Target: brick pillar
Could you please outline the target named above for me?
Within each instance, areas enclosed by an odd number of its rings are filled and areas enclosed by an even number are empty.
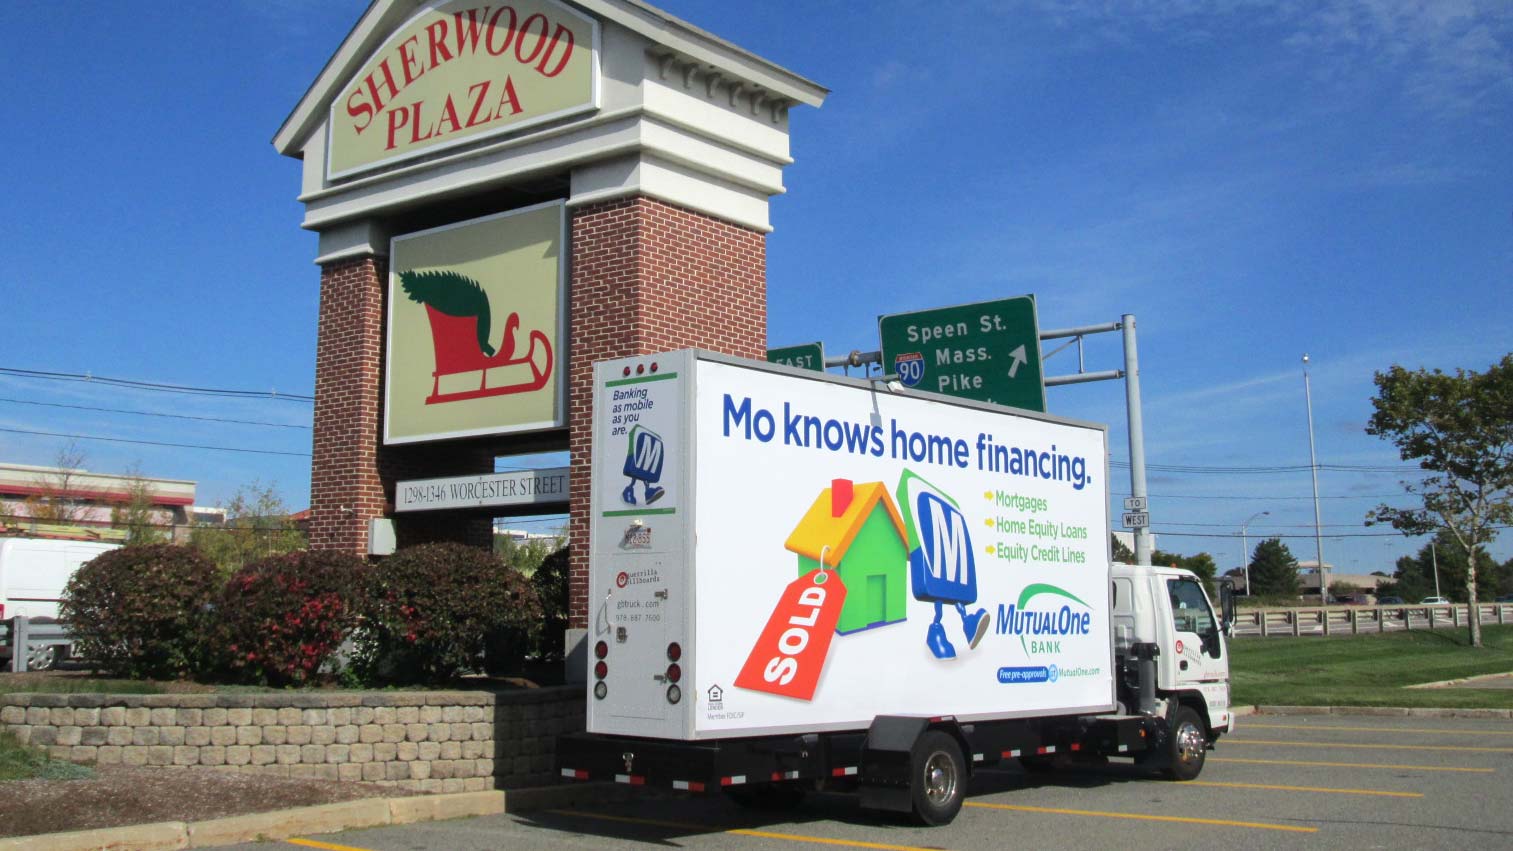
[[[765,234],[650,198],[636,197],[573,209],[571,227],[572,274],[571,283],[569,406],[571,482],[569,536],[572,555],[570,573],[571,627],[587,627],[590,475],[592,452],[592,364],[600,360],[695,346],[757,360],[766,354]]]
[[[311,549],[337,549],[366,554],[368,521],[389,513],[396,479],[488,472],[493,469],[493,452],[473,441],[396,447],[382,447],[383,334],[387,269],[387,259],[370,256],[333,262],[322,267],[317,347],[309,536]],[[400,519],[395,526],[399,545],[441,540],[491,546],[489,519],[443,512]]]

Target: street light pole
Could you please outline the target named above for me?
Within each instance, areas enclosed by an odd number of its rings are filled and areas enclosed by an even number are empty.
[[[1242,545],[1242,562],[1246,585],[1246,593],[1247,599],[1253,595],[1249,575],[1249,555],[1247,535],[1249,523],[1260,517],[1269,515],[1269,511],[1261,511],[1246,519],[1241,525]]]
[[[1434,541],[1431,541],[1431,554],[1435,585],[1435,596],[1439,597],[1441,593],[1440,590],[1439,577],[1437,565],[1437,553]]]
[[[1309,355],[1305,353],[1302,357],[1308,424],[1314,508],[1317,568],[1320,582],[1321,606],[1327,605],[1327,574],[1322,553],[1321,523],[1317,471],[1317,465],[1311,402],[1311,384],[1308,369]]]

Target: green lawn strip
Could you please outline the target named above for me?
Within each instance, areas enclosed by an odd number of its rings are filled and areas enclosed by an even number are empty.
[[[1341,705],[1470,708],[1513,708],[1513,689],[1410,689],[1405,686],[1491,674],[1513,672],[1513,626],[1485,626],[1480,650],[1469,647],[1464,628],[1343,637],[1243,638],[1231,641],[1232,702],[1241,705]]]
[[[0,679],[0,694],[42,693],[59,694],[156,694],[166,691],[162,684],[152,681],[100,678],[49,677],[26,678],[19,677]]]
[[[92,772],[88,767],[67,762],[49,759],[41,749],[23,746],[8,732],[0,729],[0,781],[35,779],[83,779],[92,776]]]

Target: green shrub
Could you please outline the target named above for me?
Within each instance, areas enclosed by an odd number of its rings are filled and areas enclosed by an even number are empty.
[[[134,678],[174,678],[194,672],[203,662],[201,638],[219,587],[215,565],[194,549],[168,544],[130,546],[106,552],[80,567],[65,587],[61,615],[75,635],[76,652],[108,672]]]
[[[542,617],[534,645],[535,656],[544,661],[562,660],[564,653],[564,636],[568,623],[570,601],[569,594],[569,568],[570,552],[568,547],[562,547],[546,557],[531,578],[531,585],[542,607]]]
[[[243,567],[233,574],[222,589],[215,622],[209,632],[219,675],[229,679],[280,686],[304,684],[310,681],[356,626],[368,569],[366,563],[355,555],[338,551],[306,551],[266,557]]]
[[[526,579],[487,551],[458,544],[425,544],[404,549],[378,563],[372,572],[362,626],[357,635],[357,651],[354,660],[361,675],[369,681],[402,683],[443,682],[463,672],[480,669],[488,636],[502,630],[534,627],[541,618],[540,604]]]

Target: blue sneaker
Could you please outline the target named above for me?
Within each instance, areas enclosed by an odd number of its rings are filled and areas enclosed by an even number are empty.
[[[634,495],[634,480],[622,491],[622,500],[627,504],[632,505],[636,505],[637,501]]]
[[[990,625],[990,619],[986,610],[980,608],[975,612],[969,615],[963,614],[963,629],[969,640],[969,647],[975,649],[986,634]]]
[[[927,633],[927,645],[937,659],[950,659],[956,657],[956,651],[946,637],[945,629],[938,620],[930,624]]]
[[[645,490],[645,500],[647,505],[651,505],[660,499],[665,493],[665,489],[661,487],[648,485]]]

